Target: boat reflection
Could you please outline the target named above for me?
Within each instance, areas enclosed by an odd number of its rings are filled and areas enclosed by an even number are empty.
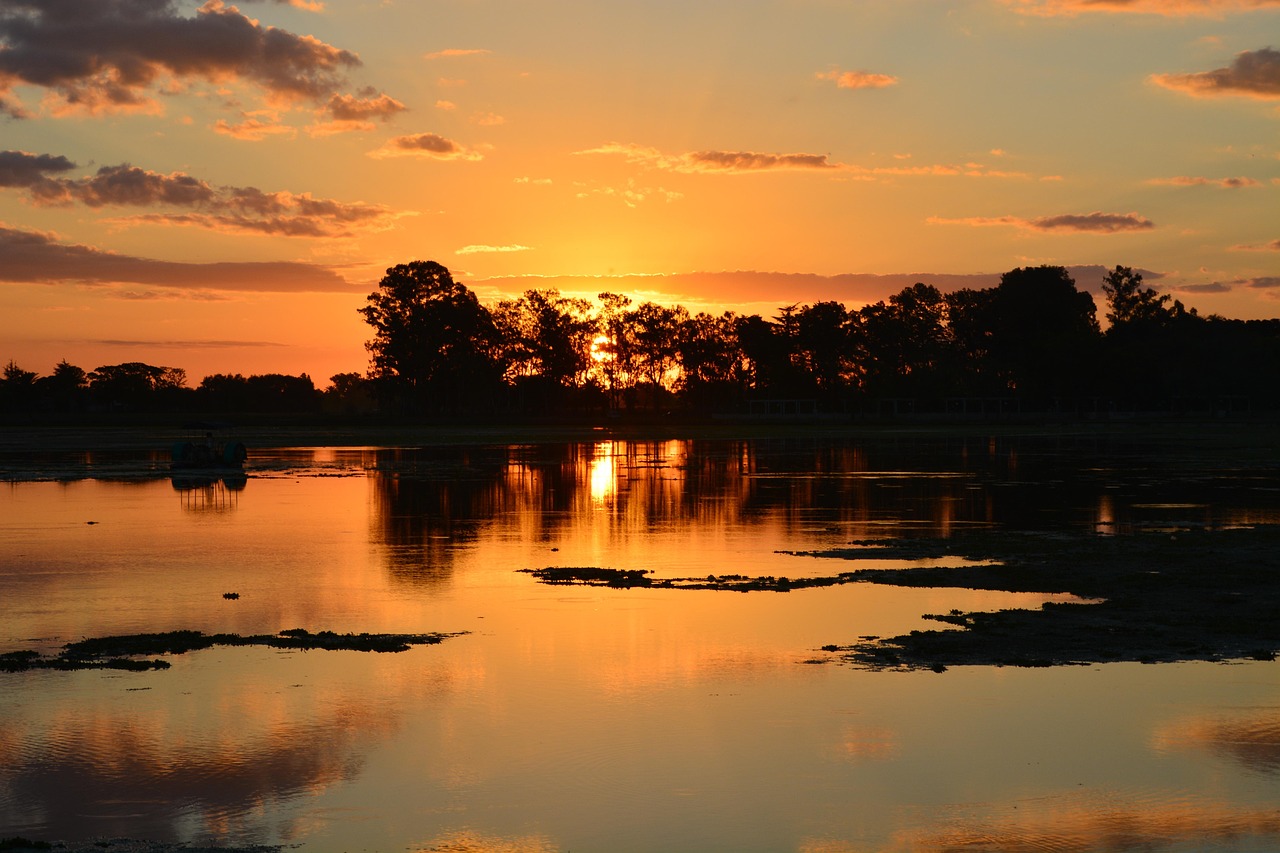
[[[182,507],[185,511],[218,513],[231,511],[237,508],[239,495],[247,486],[247,475],[239,471],[220,474],[201,473],[170,477],[172,488],[178,493]]]

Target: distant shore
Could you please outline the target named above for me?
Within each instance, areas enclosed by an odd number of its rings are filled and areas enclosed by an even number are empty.
[[[970,435],[1130,435],[1209,444],[1258,443],[1280,438],[1280,415],[1224,418],[1139,418],[1110,420],[966,421],[899,420],[775,421],[685,419],[659,416],[621,420],[603,418],[596,421],[540,421],[411,422],[348,418],[272,418],[259,415],[165,417],[130,416],[95,420],[0,421],[0,456],[32,452],[116,452],[168,450],[174,442],[191,440],[209,429],[243,442],[250,448],[313,447],[409,447],[576,442],[608,440],[741,439],[804,437],[852,438],[917,434],[923,436]]]

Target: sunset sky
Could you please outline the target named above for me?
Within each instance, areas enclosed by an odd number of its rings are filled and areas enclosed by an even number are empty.
[[[515,0],[299,0],[232,4],[224,0],[0,0],[0,359],[46,375],[61,358],[87,369],[135,360],[186,369],[194,386],[206,373],[309,373],[322,388],[333,373],[365,370],[367,329],[357,311],[389,265],[435,259],[489,303],[535,286],[588,296],[607,290],[701,309],[775,313],[778,306],[834,299],[854,308],[920,280],[946,288],[993,285],[1003,270],[1047,263],[1074,267],[1080,286],[1095,289],[1102,269],[1121,264],[1143,270],[1149,283],[1203,312],[1250,319],[1280,314],[1280,0]]]

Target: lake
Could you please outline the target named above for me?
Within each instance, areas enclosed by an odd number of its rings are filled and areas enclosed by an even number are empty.
[[[923,614],[1039,607],[1071,596],[853,583],[787,592],[593,587],[543,583],[523,569],[578,567],[649,570],[655,578],[827,576],[849,567],[896,569],[913,560],[831,560],[793,554],[870,541],[944,539],[972,530],[1097,537],[1280,523],[1280,468],[1272,444],[1236,429],[1227,441],[1215,424],[1163,438],[1136,426],[1125,429],[843,431],[740,438],[497,442],[408,447],[252,446],[243,478],[168,477],[164,452],[6,454],[0,469],[0,650],[51,653],[80,638],[182,630],[249,635],[299,628],[340,632],[448,632],[444,642],[392,653],[221,646],[167,657],[171,669],[143,672],[101,670],[0,673],[0,836],[81,840],[122,836],[198,843],[295,845],[299,851],[789,851],[1276,850],[1280,843],[1280,671],[1274,661],[888,671],[858,668],[821,647],[944,627]]]

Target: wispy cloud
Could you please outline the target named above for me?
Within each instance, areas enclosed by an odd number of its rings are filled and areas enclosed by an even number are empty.
[[[629,162],[648,167],[682,173],[727,174],[756,173],[772,171],[811,171],[836,173],[867,179],[908,176],[1028,177],[1025,173],[989,169],[981,163],[870,167],[832,161],[827,154],[797,153],[765,153],[745,151],[699,151],[668,155],[654,148],[626,143],[610,142],[596,148],[574,152],[580,155],[595,154],[624,156]]]
[[[1245,51],[1237,55],[1229,66],[1208,71],[1183,74],[1158,74],[1151,77],[1152,82],[1166,88],[1199,97],[1241,96],[1267,100],[1280,98],[1280,51],[1268,47],[1253,51]]]
[[[206,289],[236,291],[279,292],[352,292],[354,287],[331,268],[296,262],[183,263],[164,261],[119,254],[84,245],[61,242],[55,234],[16,228],[0,223],[0,281],[13,283],[134,284],[189,290]]]
[[[493,51],[486,49],[463,49],[451,48],[425,54],[423,58],[429,60],[477,56],[490,54]]]
[[[1229,189],[1247,188],[1258,187],[1263,185],[1260,181],[1246,177],[1229,177],[1216,179],[1199,176],[1175,176],[1177,177],[1151,179],[1147,183],[1153,185],[1189,187],[1194,186],[1211,186]]]
[[[297,133],[296,128],[280,122],[274,112],[258,112],[254,114],[246,114],[243,121],[233,124],[224,119],[218,119],[212,127],[215,132],[243,141],[261,141],[272,136],[294,137]]]
[[[1239,244],[1231,247],[1232,250],[1239,251],[1273,251],[1280,252],[1280,238],[1266,243],[1254,245],[1250,244]]]
[[[1151,14],[1169,17],[1208,16],[1217,17],[1230,13],[1254,11],[1280,7],[1280,0],[1002,0],[1021,13],[1044,16],[1073,16],[1085,13],[1114,13]]]
[[[95,210],[112,207],[185,208],[185,213],[155,212],[117,218],[113,221],[126,224],[159,224],[196,226],[219,231],[246,232],[285,236],[327,237],[346,236],[358,231],[386,230],[397,218],[409,214],[381,205],[316,198],[308,193],[266,192],[253,187],[219,186],[181,172],[163,174],[127,164],[100,167],[93,175],[77,178],[54,177],[75,167],[66,157],[8,151],[0,153],[0,187],[21,188],[33,204],[48,206],[82,205]]]
[[[1280,276],[1257,276],[1259,277],[1242,278],[1199,284],[1186,284],[1172,288],[1180,291],[1194,293],[1225,293],[1240,289],[1268,291],[1270,295],[1280,290]]]
[[[601,196],[621,200],[627,207],[636,208],[651,198],[660,199],[669,203],[684,198],[683,193],[666,189],[662,187],[651,187],[641,186],[632,181],[628,181],[625,187],[599,186],[591,186],[580,189],[577,193],[577,198],[588,198],[594,196]]]
[[[1036,231],[1053,232],[1117,233],[1150,230],[1155,227],[1152,221],[1135,213],[1120,214],[1116,213],[1093,212],[1086,214],[1064,214],[1027,219],[1013,216],[948,218],[930,216],[927,221],[931,224],[947,224],[977,227],[1006,226]]]
[[[816,73],[815,78],[821,80],[834,81],[838,88],[849,89],[868,89],[883,88],[893,86],[900,82],[898,78],[890,75],[861,70],[853,71],[841,71],[836,68],[828,71]]]
[[[117,112],[163,112],[155,94],[201,81],[222,85],[239,81],[257,87],[271,100],[287,104],[303,100],[323,102],[344,87],[346,71],[362,65],[356,54],[316,39],[261,24],[220,0],[207,0],[192,17],[180,16],[172,3],[153,0],[60,0],[56,2],[13,0],[0,6],[0,97],[10,115],[24,111],[12,92],[23,84],[44,89],[54,97],[50,110],[56,114],[77,113],[94,115]]]
[[[379,148],[369,152],[369,156],[380,159],[395,157],[421,157],[444,160],[477,161],[483,159],[483,153],[473,148],[469,148],[437,134],[428,132],[424,133],[394,137]]]
[[[482,254],[489,253],[513,253],[518,252],[531,251],[532,247],[520,245],[490,246],[492,245],[468,245],[454,251],[456,255]]]
[[[623,156],[630,162],[666,170],[689,173],[721,173],[790,170],[828,170],[837,168],[837,164],[831,163],[826,155],[802,153],[774,154],[739,151],[701,151],[672,155],[665,154],[657,149],[631,144],[611,142],[597,148],[574,152],[578,154],[603,154]]]

